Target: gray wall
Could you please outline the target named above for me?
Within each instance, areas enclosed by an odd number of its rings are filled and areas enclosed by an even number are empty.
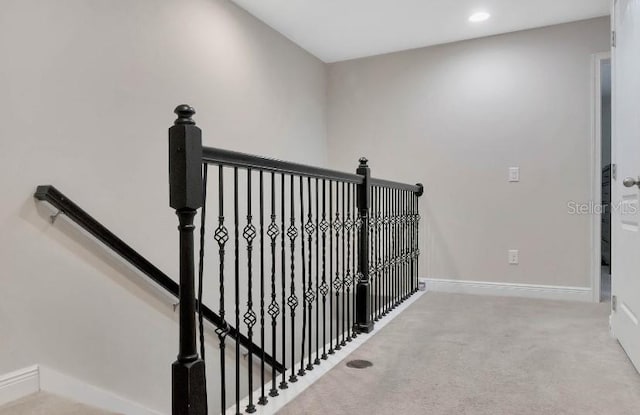
[[[421,200],[422,217],[422,277],[562,286],[589,287],[589,216],[568,216],[567,201],[588,201],[591,195],[589,167],[592,117],[591,99],[592,81],[592,54],[609,50],[609,18],[603,18],[332,64],[329,71],[329,138],[330,160],[335,168],[352,169],[359,155],[367,155],[375,176],[425,184],[425,195]],[[521,183],[507,183],[509,166],[521,166]],[[507,262],[507,249],[520,249],[520,266],[510,266]]]
[[[48,220],[51,210],[34,202],[32,195],[37,184],[54,184],[169,275],[177,275],[177,219],[168,204],[167,157],[167,127],[174,121],[173,106],[185,102],[197,107],[196,121],[204,130],[204,144],[321,165],[326,164],[326,65],[226,0],[59,1],[3,0],[0,16],[0,154],[2,201],[0,208],[0,326],[2,330],[0,374],[38,362],[155,409],[170,412],[170,365],[177,353],[177,325],[170,298],[166,298],[63,217],[53,227]]]

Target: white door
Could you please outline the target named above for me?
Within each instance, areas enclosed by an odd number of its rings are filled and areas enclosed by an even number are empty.
[[[612,206],[612,293],[614,297],[611,324],[612,331],[638,370],[640,370],[640,189],[640,18],[640,0],[615,0],[614,12],[615,46],[612,51],[613,65],[613,148],[617,172],[612,188],[613,193]]]

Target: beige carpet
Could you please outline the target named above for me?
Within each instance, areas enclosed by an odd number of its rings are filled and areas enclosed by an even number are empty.
[[[23,398],[0,407],[0,415],[111,415],[115,414],[97,409],[44,392],[40,392]]]
[[[616,341],[608,335],[608,304],[592,304],[432,293],[427,293],[344,361],[280,411],[280,415],[327,414],[371,415],[402,414],[456,415],[635,415],[640,414],[640,377]],[[353,359],[371,360],[375,366],[367,369],[352,369],[345,366],[346,362]]]

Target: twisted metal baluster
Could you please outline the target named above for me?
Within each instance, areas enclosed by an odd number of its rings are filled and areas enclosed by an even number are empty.
[[[344,226],[345,228],[344,233],[346,234],[347,244],[347,250],[345,262],[346,264],[346,270],[343,281],[345,287],[346,293],[343,297],[346,297],[346,321],[347,341],[352,341],[351,334],[351,307],[350,303],[351,297],[351,292],[350,288],[352,283],[351,268],[351,232],[353,225],[351,218],[351,188],[350,184],[347,184],[347,200],[346,204],[347,208]],[[344,254],[344,241],[343,243],[343,256]],[[344,203],[343,205],[343,212],[344,210]],[[344,195],[344,188],[343,193]]]
[[[219,340],[221,380],[221,413],[226,412],[226,384],[225,373],[226,375],[225,364],[226,360],[225,355],[225,341],[229,331],[229,327],[225,319],[225,303],[224,270],[225,246],[229,238],[229,234],[227,229],[224,225],[224,203],[223,166],[218,166],[219,172],[218,177],[219,181],[218,192],[219,207],[218,226],[214,233],[214,238],[218,244],[219,250],[219,315],[223,324],[215,330]]]
[[[262,169],[259,173],[259,211],[260,216],[259,220],[260,236],[260,318],[261,340],[261,359],[260,366],[261,395],[258,400],[258,404],[265,405],[268,401],[265,394],[265,357],[266,353],[265,348],[265,301],[264,297],[265,293],[264,280],[264,193],[263,172]]]
[[[201,212],[200,241],[199,259],[198,282],[197,307],[199,331],[200,353],[201,359],[205,362],[205,343],[203,309],[202,305],[203,295],[204,258],[205,238],[206,216],[207,187],[208,175],[208,166],[206,163],[202,165],[202,199],[203,197]],[[205,389],[205,398],[203,403],[205,407],[205,412],[208,411],[206,395],[206,387]],[[206,386],[206,372],[205,370],[204,379]]]
[[[319,235],[316,235],[315,244],[315,276],[316,274],[315,283],[315,292],[316,326],[316,350],[314,362],[315,366],[320,364],[319,343],[319,303],[320,292],[319,273]],[[319,181],[316,177],[315,182],[316,195],[315,200],[315,228],[319,230]]]
[[[295,226],[294,184],[294,176],[290,175],[290,192],[291,198],[290,225],[287,231],[287,235],[290,240],[290,276],[291,280],[290,289],[290,295],[287,301],[287,303],[290,309],[291,323],[291,374],[289,380],[291,383],[298,381],[295,372],[295,310],[298,305],[298,300],[295,291],[295,240],[298,234],[297,228]]]
[[[284,366],[286,359],[286,306],[285,308],[286,300],[286,258],[285,237],[287,234],[285,226],[285,195],[286,191],[285,180],[285,175],[281,173],[281,227],[282,231],[281,234],[281,295],[282,315],[281,319],[282,329],[282,337],[281,341],[282,345],[282,356],[281,360]],[[286,379],[286,368],[282,372],[282,379],[279,385],[280,389],[287,389],[288,385]]]
[[[322,282],[319,289],[322,296],[322,310],[323,320],[322,339],[323,348],[322,359],[327,360],[326,345],[326,297],[329,290],[326,279],[326,235],[327,231],[330,227],[326,220],[326,180],[322,179],[322,219],[319,225],[319,228],[322,233]]]
[[[312,242],[315,226],[313,221],[311,197],[311,178],[307,177],[307,188],[308,208],[307,221],[304,228],[308,236],[308,286],[305,295],[305,300],[307,304],[308,312],[308,363],[306,367],[307,370],[313,370],[312,357],[312,325],[313,303],[315,299],[315,293],[313,289],[312,272]]]
[[[272,338],[272,355],[276,357],[277,327],[277,318],[280,312],[278,303],[276,299],[276,278],[275,274],[276,266],[276,240],[280,232],[276,223],[275,204],[275,175],[272,171],[271,176],[271,196],[270,223],[267,229],[267,235],[270,239],[271,255],[271,300],[267,310],[271,318]],[[275,358],[272,364],[272,385],[269,394],[272,398],[279,395],[276,385],[277,373],[275,367]]]
[[[243,320],[248,330],[248,339],[249,343],[253,343],[253,328],[256,322],[257,318],[253,308],[252,290],[253,286],[253,266],[252,261],[253,241],[256,236],[256,230],[252,222],[252,188],[251,183],[252,169],[247,169],[247,224],[243,230],[243,236],[247,245],[248,279],[247,296],[248,294],[247,306],[247,310],[243,316]],[[248,355],[248,384],[249,400],[246,409],[247,413],[252,413],[256,411],[256,407],[253,403],[253,351],[249,348]]]
[[[342,285],[339,268],[340,256],[339,257],[340,235],[340,231],[342,227],[339,210],[339,182],[336,182],[336,216],[333,224],[335,232],[335,277],[333,283],[333,287],[335,291],[336,303],[336,344],[334,350],[341,350],[340,339],[340,289]]]

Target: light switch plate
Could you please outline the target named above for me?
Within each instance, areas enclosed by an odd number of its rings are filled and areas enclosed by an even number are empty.
[[[509,182],[519,182],[520,180],[520,171],[519,167],[510,167],[509,170]]]
[[[518,265],[519,263],[519,251],[517,250],[509,250],[508,253],[508,260],[509,264],[514,265]]]

